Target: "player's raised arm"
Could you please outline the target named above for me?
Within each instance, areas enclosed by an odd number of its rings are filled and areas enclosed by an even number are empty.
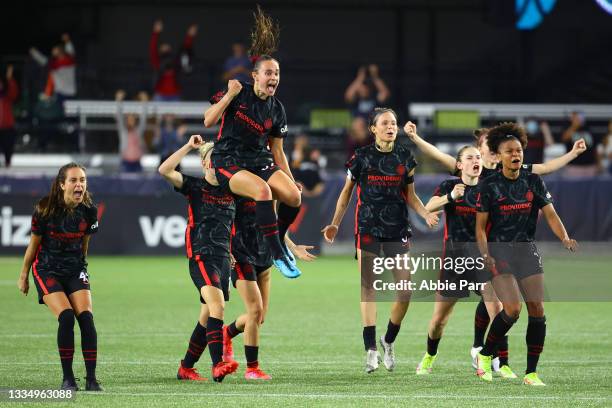
[[[581,138],[575,142],[571,151],[559,157],[540,164],[533,164],[532,171],[533,173],[541,175],[545,175],[556,171],[562,168],[578,157],[582,153],[587,150],[587,148],[585,140]]]
[[[229,80],[228,83],[228,89],[221,99],[217,102],[213,104],[205,111],[204,116],[204,126],[209,128],[217,124],[217,123],[233,99],[241,92],[242,88],[242,84],[237,80]]]
[[[421,152],[439,162],[450,171],[454,171],[456,167],[456,160],[451,156],[442,152],[434,145],[426,141],[418,135],[416,125],[409,120],[404,127],[405,132],[409,138],[417,147]]]
[[[39,247],[42,240],[42,235],[31,234],[29,243],[25,253],[23,261],[22,268],[18,281],[18,287],[21,292],[25,295],[27,295],[29,290],[29,273],[32,265],[36,257],[36,253]]]
[[[346,178],[346,182],[338,198],[334,215],[331,224],[324,227],[321,231],[325,239],[329,243],[333,243],[334,239],[338,232],[338,228],[345,214],[352,195],[355,183],[350,176]]]
[[[461,183],[455,185],[450,193],[444,194],[439,194],[439,188],[424,207],[430,212],[434,212],[442,209],[447,204],[455,200],[464,196],[466,185]]]
[[[183,184],[183,178],[180,172],[176,171],[176,167],[180,164],[181,161],[191,150],[199,148],[204,143],[200,135],[192,135],[187,143],[169,157],[159,166],[158,171],[170,184],[177,188],[181,188]]]

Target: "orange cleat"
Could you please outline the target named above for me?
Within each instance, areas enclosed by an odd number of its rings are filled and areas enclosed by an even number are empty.
[[[212,374],[214,382],[222,382],[226,375],[230,375],[236,371],[239,365],[236,361],[230,362],[221,361],[212,367]]]
[[[177,375],[177,379],[181,380],[202,381],[207,381],[207,378],[201,377],[195,368],[187,368],[183,366],[183,360],[181,360]]]
[[[232,339],[229,335],[227,331],[229,326],[224,326],[222,331],[223,335],[223,351],[222,360],[225,362],[231,363],[235,362],[233,350]]]
[[[244,376],[246,380],[271,380],[271,376],[267,374],[257,366],[258,367],[249,367],[247,368]]]

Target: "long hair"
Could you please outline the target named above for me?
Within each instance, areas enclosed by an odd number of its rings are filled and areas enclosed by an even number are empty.
[[[261,61],[276,60],[271,56],[278,48],[280,29],[278,23],[274,21],[271,17],[265,14],[258,4],[257,9],[253,14],[254,20],[254,25],[251,34],[251,45],[248,53],[253,64],[253,71],[258,71]]]
[[[43,218],[48,218],[60,215],[67,210],[64,198],[64,192],[61,188],[61,184],[65,183],[67,171],[73,168],[79,168],[86,172],[85,166],[72,162],[61,167],[53,183],[52,182],[50,193],[39,201],[36,206],[36,212]],[[91,194],[86,190],[83,197],[83,204],[89,208],[93,203]]]
[[[499,153],[498,149],[503,142],[513,138],[520,142],[523,149],[526,148],[528,140],[527,135],[524,128],[513,122],[504,122],[488,130],[487,142],[489,149],[494,153]]]
[[[470,148],[474,148],[474,146],[472,145],[465,145],[461,147],[457,153],[456,158],[455,168],[452,174],[458,177],[461,177],[461,171],[457,166],[457,164],[461,161],[462,157],[466,150]]]
[[[375,126],[378,120],[381,115],[388,112],[394,115],[394,116],[397,122],[398,118],[397,114],[393,109],[389,108],[380,107],[376,107],[371,113],[369,116],[368,121],[368,132],[372,135],[374,135],[371,129]]]

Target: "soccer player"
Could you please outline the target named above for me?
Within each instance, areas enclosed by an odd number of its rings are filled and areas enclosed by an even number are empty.
[[[470,353],[472,361],[472,365],[476,370],[476,356],[484,344],[485,333],[492,318],[502,310],[501,302],[486,302],[482,301],[477,304],[474,322],[474,339]],[[557,171],[572,161],[586,150],[585,140],[581,139],[575,142],[571,151],[559,157],[540,164],[523,164],[523,169],[537,174],[544,175]],[[435,146],[427,142],[417,134],[416,127],[412,122],[408,122],[404,129],[410,138],[423,153],[439,162],[451,172],[455,172],[457,165],[457,160],[451,156],[442,152]],[[483,179],[501,170],[498,156],[489,150],[487,143],[488,127],[474,130],[475,145],[480,151],[483,161],[483,167],[479,179]],[[493,367],[495,372],[499,372],[501,366],[508,365],[508,341],[507,336],[500,344],[497,351],[498,356],[493,359]]]
[[[185,236],[186,240],[186,249],[191,277],[200,295],[201,307],[199,319],[191,336],[185,357],[181,362],[177,375],[177,379],[201,381],[206,379],[198,374],[194,367],[207,344],[212,362],[212,376],[214,381],[221,382],[225,376],[234,373],[238,367],[237,362],[229,363],[222,361],[222,335],[225,301],[229,300],[230,246],[231,228],[235,213],[235,198],[226,187],[216,183],[210,161],[213,143],[204,143],[200,135],[192,135],[188,142],[160,165],[159,172],[177,191],[186,196],[189,203],[188,214],[188,223]],[[183,174],[174,169],[192,149],[199,149],[202,165],[204,169],[204,177],[194,177]]]
[[[74,338],[75,317],[78,322],[81,332],[81,346],[86,369],[86,391],[103,391],[96,378],[97,334],[93,317],[89,277],[86,258],[91,235],[98,231],[97,209],[88,190],[85,168],[75,163],[70,163],[61,167],[52,185],[49,195],[39,201],[33,214],[30,241],[25,253],[22,269],[18,282],[19,290],[27,296],[29,289],[29,271],[32,270],[40,304],[45,304],[58,320],[57,342],[63,374],[61,389],[75,391],[79,389],[73,372]]]
[[[432,211],[444,210],[445,216],[443,264],[446,264],[446,258],[455,259],[475,259],[475,232],[476,204],[478,192],[477,184],[482,170],[481,152],[475,146],[464,146],[459,151],[456,158],[457,168],[460,178],[453,178],[442,182],[435,191],[433,196],[426,205],[427,210]],[[446,289],[437,291],[433,314],[429,326],[427,342],[427,351],[415,371],[419,375],[432,373],[433,364],[437,356],[437,349],[445,327],[458,299],[470,296],[467,288],[460,288],[461,281],[472,282],[480,282],[484,275],[475,264],[460,270],[442,268],[439,282],[456,284],[456,289]],[[483,291],[478,292],[492,304],[500,303],[490,284],[486,284]],[[516,376],[505,360],[498,371],[503,378],[516,378]]]
[[[518,319],[521,308],[521,295],[525,300],[529,316],[526,335],[527,351],[527,367],[523,382],[528,385],[545,386],[537,374],[537,364],[544,345],[546,329],[543,301],[543,276],[542,261],[534,241],[538,216],[541,209],[550,228],[568,250],[573,251],[578,247],[576,241],[570,238],[553,205],[551,196],[541,178],[535,174],[522,171],[523,149],[526,145],[527,137],[523,128],[513,123],[505,123],[490,129],[487,142],[489,149],[497,154],[502,164],[502,171],[496,173],[482,181],[477,203],[476,234],[479,249],[492,276],[492,284],[503,305],[503,310],[493,319],[483,348],[477,356],[477,376],[486,381],[491,381],[491,356],[495,348]]]
[[[234,361],[232,338],[244,332],[244,347],[247,364],[245,375],[246,380],[268,380],[272,378],[259,368],[258,356],[259,348],[259,330],[264,321],[268,310],[270,291],[270,268],[272,264],[272,259],[257,225],[255,215],[255,201],[247,198],[238,198],[236,203],[237,209],[232,233],[231,252],[235,261],[231,275],[233,285],[238,291],[245,305],[246,313],[239,316],[235,321],[224,327],[223,334],[223,360],[227,362]],[[302,260],[311,261],[317,258],[308,252],[313,246],[296,245],[285,235],[285,241],[290,251]]]
[[[370,271],[362,271],[362,257],[377,256],[383,248],[387,257],[403,256],[408,253],[411,228],[408,216],[408,205],[432,227],[438,223],[438,215],[428,212],[414,191],[414,170],[417,164],[410,150],[404,146],[396,143],[398,129],[396,113],[392,109],[378,108],[371,114],[369,130],[375,135],[375,143],[358,149],[347,163],[348,175],[345,185],[338,199],[332,222],[322,230],[326,242],[333,242],[351,197],[354,187],[358,185],[358,203],[356,211],[355,233],[357,256],[362,277],[362,289],[361,314],[363,326],[363,337],[366,354],[366,372],[370,373],[378,368],[380,359],[376,344],[376,303],[372,301],[371,287],[364,283],[364,276]],[[386,334],[380,338],[380,343],[384,350],[384,366],[390,371],[395,368],[394,342],[409,305],[409,299],[397,299],[392,305]],[[394,270],[396,280],[401,272]]]
[[[287,133],[287,121],[284,106],[275,96],[280,80],[280,64],[270,54],[276,50],[278,39],[278,26],[258,8],[255,18],[255,25],[252,35],[253,40],[249,53],[254,61],[252,76],[253,84],[230,80],[227,89],[216,93],[210,100],[212,104],[205,112],[204,125],[209,128],[222,120],[212,159],[218,181],[222,185],[227,185],[234,194],[254,200],[257,223],[263,235],[276,267],[288,278],[297,278],[302,274],[291,260],[286,247],[282,243],[287,230],[299,213],[301,202],[300,190],[291,173],[283,148],[283,140]],[[280,201],[277,219],[273,204],[274,197]]]

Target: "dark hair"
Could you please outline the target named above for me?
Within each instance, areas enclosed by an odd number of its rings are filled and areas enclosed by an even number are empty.
[[[64,199],[64,194],[60,184],[65,183],[67,171],[73,168],[79,168],[86,172],[85,166],[72,162],[61,167],[51,187],[50,193],[39,201],[36,206],[36,212],[43,218],[47,218],[59,215],[67,209]],[[88,207],[93,205],[91,194],[86,190],[83,197],[83,204]]]
[[[397,122],[398,116],[396,112],[392,109],[390,108],[376,107],[371,113],[369,117],[368,124],[368,129],[369,129],[373,126],[375,126],[378,119],[382,114],[389,112],[393,114]]]
[[[248,53],[253,64],[253,71],[257,71],[262,61],[275,60],[271,55],[278,49],[278,45],[280,32],[280,27],[271,17],[265,14],[258,4],[257,9],[253,14],[255,23],[251,33],[251,45]]]
[[[478,128],[473,131],[473,135],[475,139],[475,141],[476,147],[480,147],[480,146],[483,142],[484,137],[488,136],[487,135],[490,130],[490,128]]]
[[[456,160],[455,167],[455,168],[452,174],[455,176],[460,177],[461,175],[461,171],[457,166],[457,165],[461,160],[462,156],[465,151],[466,150],[470,148],[476,148],[475,146],[471,145],[465,145],[461,147],[457,153],[455,160]]]
[[[518,141],[523,149],[527,146],[527,135],[524,128],[513,122],[504,122],[490,129],[488,135],[487,144],[491,152],[498,153],[499,146],[504,142],[513,138]]]

